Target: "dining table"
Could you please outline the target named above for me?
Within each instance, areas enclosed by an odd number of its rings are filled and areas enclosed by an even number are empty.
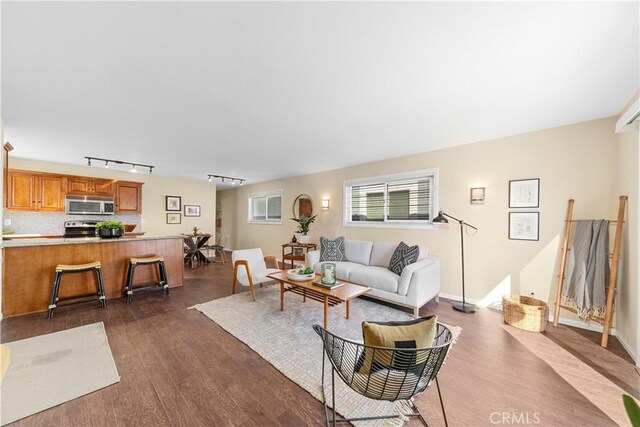
[[[204,247],[207,243],[211,237],[211,234],[183,234],[184,238],[185,250],[185,260],[190,259],[193,267],[193,258],[199,263],[209,263],[209,259],[204,251],[206,251]]]

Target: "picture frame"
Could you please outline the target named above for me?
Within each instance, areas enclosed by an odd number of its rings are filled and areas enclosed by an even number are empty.
[[[509,240],[518,240],[539,241],[539,212],[509,212]]]
[[[303,256],[304,254],[304,248],[300,247],[293,247],[292,250],[292,255],[295,256]]]
[[[165,210],[168,211],[172,211],[181,212],[182,209],[181,204],[181,197],[179,196],[171,196],[167,195],[166,197],[165,195]]]
[[[166,223],[169,224],[181,224],[181,213],[167,213],[166,216]]]
[[[184,205],[184,216],[187,217],[200,217],[201,215],[201,206],[199,205]]]
[[[540,184],[540,178],[535,178],[533,179],[529,179],[509,180],[509,208],[539,208]]]

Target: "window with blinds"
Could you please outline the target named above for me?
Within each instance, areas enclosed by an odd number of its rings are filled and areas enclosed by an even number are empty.
[[[373,177],[368,179],[345,182],[345,225],[399,226],[408,225],[428,225],[434,215],[435,205],[435,194],[436,170],[429,170],[382,177]]]
[[[282,191],[263,194],[253,195],[248,198],[249,214],[248,221],[258,223],[282,223]]]

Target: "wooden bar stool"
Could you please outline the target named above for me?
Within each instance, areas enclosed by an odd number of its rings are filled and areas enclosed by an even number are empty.
[[[92,301],[85,299],[89,297],[97,297],[102,308],[106,308],[106,300],[100,262],[92,262],[92,263],[73,265],[65,265],[61,264],[56,266],[55,274],[47,318],[52,319],[54,310],[59,306],[70,305]],[[60,298],[58,296],[62,276],[65,274],[88,272],[89,271],[94,271],[97,279],[97,292]],[[69,300],[75,300],[80,299],[80,301],[59,305],[58,302]]]
[[[131,302],[134,292],[147,292],[164,290],[165,294],[169,295],[169,289],[166,272],[164,260],[163,256],[152,256],[154,257],[138,258],[130,258],[129,263],[125,288],[125,296],[127,305]],[[160,278],[160,281],[134,287],[134,282],[135,268],[139,265],[148,265],[153,264],[157,265]]]

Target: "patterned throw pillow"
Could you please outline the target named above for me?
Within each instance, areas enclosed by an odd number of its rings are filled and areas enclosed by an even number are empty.
[[[418,258],[419,254],[419,246],[409,246],[403,242],[400,242],[397,247],[392,256],[390,262],[388,269],[398,275],[401,275],[403,270],[406,266],[416,262]]]
[[[320,238],[320,262],[324,262],[329,261],[335,262],[346,261],[344,239],[345,238],[341,236],[334,239],[331,239],[323,237]]]

